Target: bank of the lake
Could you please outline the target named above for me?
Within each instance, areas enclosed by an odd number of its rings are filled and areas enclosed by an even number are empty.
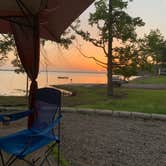
[[[89,86],[79,85],[62,85],[56,86],[56,87],[68,90],[74,92],[72,96],[63,96],[62,99],[62,105],[65,107],[89,108],[102,109],[106,109],[108,110],[119,111],[140,112],[147,113],[166,114],[166,106],[165,102],[166,94],[166,90],[159,90],[139,89],[117,88],[115,88],[115,96],[113,97],[108,97],[106,94],[106,86],[100,85],[101,84],[97,85]],[[2,96],[0,98],[0,106],[6,106],[8,107],[17,105],[18,106],[26,106],[27,102],[26,97]]]

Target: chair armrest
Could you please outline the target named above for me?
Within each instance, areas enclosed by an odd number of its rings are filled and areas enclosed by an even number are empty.
[[[16,121],[17,120],[25,117],[28,116],[33,113],[33,110],[27,110],[27,111],[11,114],[4,114],[0,115],[0,122],[7,122]]]
[[[43,130],[30,129],[32,130],[34,134],[30,136],[34,136],[45,135],[50,131],[58,124],[59,124],[62,117],[62,115],[61,115],[59,116],[58,116],[54,122],[45,128],[41,129]]]

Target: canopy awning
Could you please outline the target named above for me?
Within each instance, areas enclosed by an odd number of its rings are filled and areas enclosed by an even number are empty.
[[[90,5],[94,0],[0,0],[0,29],[0,33],[12,33],[12,30],[10,25],[11,17],[25,17],[26,13],[26,17],[38,14],[39,16],[39,23],[40,37],[46,39],[55,41],[59,39],[61,35],[72,22]]]
[[[34,104],[36,91],[38,86],[36,81],[38,74],[39,69],[40,49],[40,37],[45,39],[54,41],[58,41],[61,35],[74,20],[94,1],[92,0],[0,0],[0,33],[13,34],[20,59],[23,66],[28,76],[31,80],[30,92],[29,97],[29,107],[34,110],[34,114],[29,118],[29,124],[28,122],[29,128],[33,123],[35,115],[35,106]]]

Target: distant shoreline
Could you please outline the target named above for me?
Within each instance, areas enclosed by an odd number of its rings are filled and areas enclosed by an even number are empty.
[[[41,70],[40,72],[39,70],[39,73],[42,72],[54,73],[53,72],[59,73],[57,72],[62,73],[85,73],[100,74],[106,74],[106,72],[104,71],[88,71],[84,70],[86,71],[82,70],[81,71],[79,70],[53,70],[47,71]],[[0,73],[2,71],[7,71],[5,72],[11,71],[12,72],[13,71],[14,73],[15,69],[0,69]]]
[[[0,69],[0,71],[16,71],[13,69]]]

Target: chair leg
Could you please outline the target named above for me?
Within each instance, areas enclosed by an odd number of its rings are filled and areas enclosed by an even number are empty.
[[[0,149],[0,154],[2,166],[10,166],[19,158],[15,157],[17,156],[11,155],[7,161],[5,162],[3,154],[1,150]],[[57,142],[53,144],[52,144],[45,153],[45,157],[42,161],[40,165],[40,166],[44,166],[43,165],[46,161],[48,165],[51,166],[50,162],[48,158],[52,153],[54,148],[57,144]],[[58,154],[57,159],[58,161],[57,162],[58,166],[60,166],[60,142],[58,142],[58,151],[57,156]],[[27,163],[27,164],[31,166],[35,166],[36,161],[38,161],[38,159],[33,162],[31,162],[27,160],[24,158],[20,159],[22,160]]]
[[[0,149],[0,154],[2,165],[3,166],[9,166],[13,164],[16,160],[17,158],[13,155],[12,154],[6,162],[5,162],[3,154],[1,150]]]
[[[35,164],[25,159],[20,159],[22,160],[28,164],[30,166],[35,166]],[[15,157],[9,164],[5,165],[6,166],[10,166],[19,158]]]
[[[0,149],[0,154],[2,166],[5,166],[4,158],[1,150]]]
[[[50,166],[51,166],[50,162],[47,156],[46,158],[47,164]]]
[[[17,159],[17,157],[11,156],[12,158],[11,159],[7,161],[6,166],[11,166]]]
[[[58,144],[58,152],[57,161],[57,165],[60,166],[60,141]]]
[[[5,162],[3,154],[1,150],[0,149],[0,154],[2,166],[10,166],[19,158],[15,157],[17,156],[11,155],[7,161]],[[22,160],[31,166],[35,166],[36,165],[31,162],[23,158],[24,159],[19,159]]]
[[[60,149],[61,151],[60,146],[60,142],[61,144],[60,140],[58,143],[58,152],[57,161],[57,165],[60,166]],[[58,133],[59,141],[60,139],[61,141],[61,123],[59,121],[58,128]],[[59,117],[61,113],[61,109],[59,112]]]
[[[50,162],[49,161],[48,157],[52,154],[53,150],[57,143],[55,143],[51,145],[47,150],[44,155],[46,157],[41,161],[40,166],[44,166],[43,165],[46,161],[48,165],[51,166]]]
[[[35,163],[33,163],[23,158],[22,160],[31,166],[35,166]]]

